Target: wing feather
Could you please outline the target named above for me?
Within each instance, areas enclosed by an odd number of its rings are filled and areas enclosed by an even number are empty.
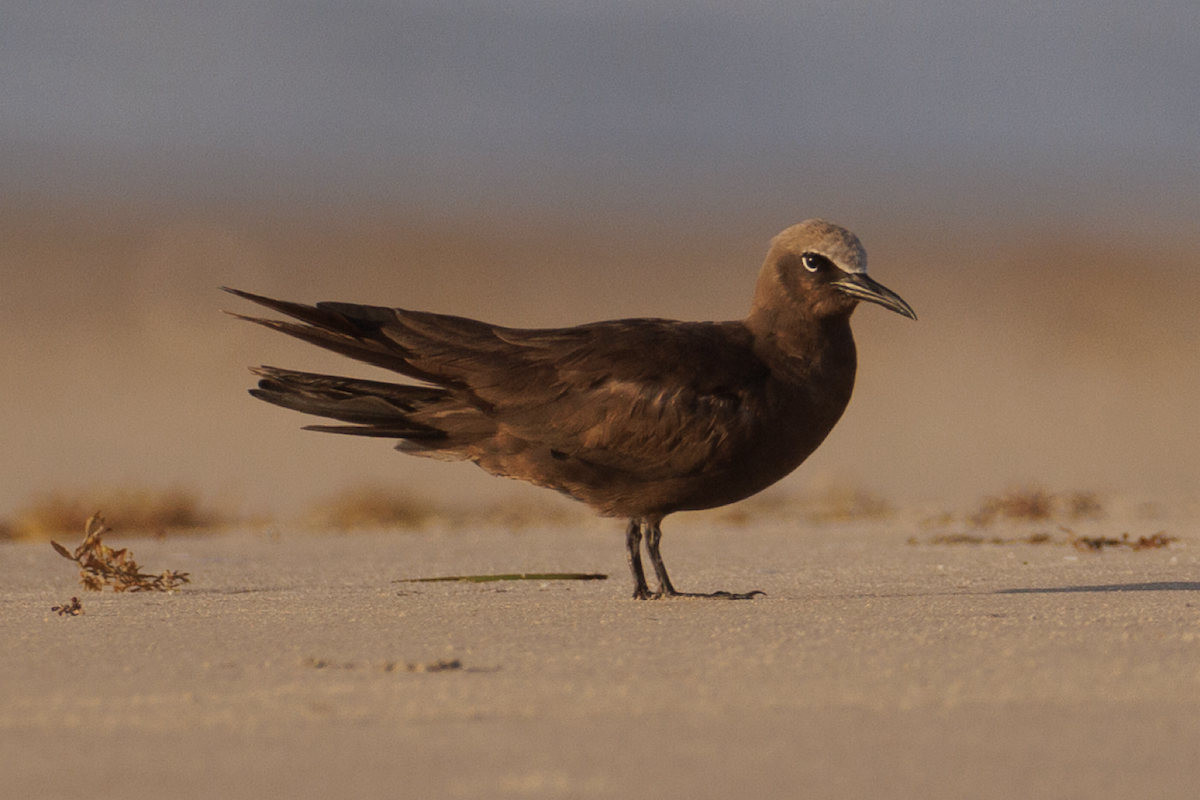
[[[232,290],[235,294],[295,318],[299,323],[247,318],[317,345],[440,387],[464,409],[474,409],[493,423],[485,426],[461,413],[436,419],[433,406],[407,415],[418,431],[435,427],[482,465],[512,448],[539,449],[641,481],[684,476],[735,455],[753,440],[760,425],[769,370],[754,354],[750,332],[740,323],[686,323],[657,319],[618,320],[560,329],[506,328],[451,315],[333,302],[304,306]],[[482,435],[472,442],[449,429],[459,419]]]

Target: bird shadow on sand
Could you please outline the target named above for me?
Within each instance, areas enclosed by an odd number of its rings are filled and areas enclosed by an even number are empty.
[[[1052,587],[1019,588],[999,590],[995,594],[1031,594],[1054,593],[1086,593],[1119,592],[1174,591],[1200,591],[1200,582],[1178,581],[1152,582]]]

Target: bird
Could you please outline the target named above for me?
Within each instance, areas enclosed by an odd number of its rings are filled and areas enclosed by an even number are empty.
[[[227,287],[225,291],[290,318],[238,317],[402,376],[410,382],[395,383],[304,372],[269,366],[251,367],[260,380],[249,394],[268,403],[342,423],[305,426],[307,430],[398,440],[396,450],[416,456],[472,462],[493,475],[527,481],[579,500],[603,516],[626,519],[626,547],[636,600],[679,597],[751,599],[765,592],[680,592],[671,581],[661,554],[662,520],[674,512],[720,507],[750,497],[790,474],[825,440],[850,402],[858,364],[850,317],[860,302],[873,303],[916,321],[908,302],[867,275],[867,254],[858,237],[842,226],[810,218],[774,236],[760,271],[748,317],[739,321],[699,322],[646,318],[612,320],[561,328],[515,329],[452,315],[342,302],[294,303]],[[658,583],[652,591],[643,572],[642,542]]]

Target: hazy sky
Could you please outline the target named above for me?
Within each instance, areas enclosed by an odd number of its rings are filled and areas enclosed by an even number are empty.
[[[438,204],[542,202],[589,192],[653,202],[699,192],[723,193],[734,203],[757,191],[784,196],[805,181],[859,191],[884,175],[979,169],[1011,173],[1017,183],[1044,170],[1105,185],[1149,180],[1168,193],[1200,182],[1200,6],[1193,0],[1070,0],[1048,3],[944,0],[811,2],[392,2],[238,2],[180,4],[8,2],[0,12],[0,177],[9,196],[97,196],[130,191],[156,196],[309,194],[350,201],[370,196]]]

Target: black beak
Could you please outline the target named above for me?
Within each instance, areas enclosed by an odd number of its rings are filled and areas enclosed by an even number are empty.
[[[851,273],[831,284],[848,294],[859,299],[878,304],[904,316],[916,320],[917,316],[911,307],[898,295],[872,279],[864,273]]]

